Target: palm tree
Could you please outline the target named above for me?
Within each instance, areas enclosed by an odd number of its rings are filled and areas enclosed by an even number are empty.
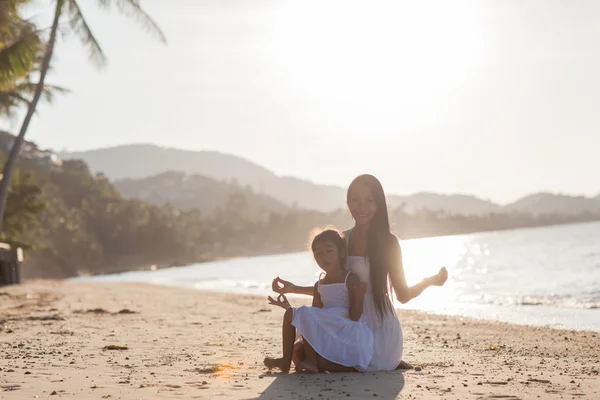
[[[34,26],[30,23],[21,19],[18,13],[20,6],[30,1],[28,0],[0,0],[0,91],[8,85],[12,85],[14,81],[28,74],[33,68],[41,43],[39,35]]]
[[[66,17],[70,33],[76,36],[88,48],[90,60],[99,64],[106,62],[106,57],[86,21],[82,13],[77,0],[54,0],[55,5],[54,16],[48,40],[46,43],[39,78],[34,95],[30,103],[20,131],[11,148],[10,153],[3,170],[3,176],[0,185],[0,233],[2,228],[9,186],[22,143],[38,103],[45,87],[45,80],[51,61],[59,27],[62,17]],[[108,9],[115,7],[128,16],[136,19],[162,42],[166,43],[165,36],[157,25],[142,9],[138,0],[94,0],[99,8]]]

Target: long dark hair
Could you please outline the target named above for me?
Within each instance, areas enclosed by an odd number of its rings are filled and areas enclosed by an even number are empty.
[[[355,185],[363,185],[369,188],[374,199],[377,209],[373,218],[370,223],[367,233],[367,255],[369,263],[370,284],[378,314],[382,317],[385,312],[394,310],[392,304],[390,297],[392,290],[388,283],[389,272],[394,261],[392,255],[391,240],[395,239],[390,229],[387,204],[383,188],[379,180],[371,175],[365,174],[357,177],[353,180],[348,189],[347,196],[347,201],[350,201],[350,192]]]
[[[333,228],[328,228],[321,231],[317,234],[315,234],[311,242],[311,251],[315,252],[314,251],[316,245],[321,243],[330,242],[335,245],[338,251],[342,256],[341,260],[341,264],[342,268],[344,267],[347,253],[346,248],[346,243],[344,239],[339,232],[339,231]]]

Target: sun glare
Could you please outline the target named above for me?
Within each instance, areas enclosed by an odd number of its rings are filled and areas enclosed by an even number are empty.
[[[322,100],[322,104],[314,107],[325,106],[332,119],[352,115],[352,124],[363,123],[371,130],[385,127],[392,118],[401,118],[408,130],[417,130],[433,118],[460,93],[471,73],[481,60],[482,29],[477,4],[467,7],[462,7],[453,2],[437,1],[433,2],[401,1],[387,2],[324,1],[309,5],[305,2],[284,2],[273,16],[275,23],[269,50],[269,55],[296,94]]]
[[[407,240],[401,241],[404,268],[408,285],[413,285],[419,282],[424,277],[433,275],[444,265],[449,271],[449,280],[443,287],[428,291],[427,293],[411,301],[409,308],[424,309],[432,309],[439,308],[441,304],[449,304],[455,301],[461,284],[458,262],[467,250],[469,235],[452,236]]]

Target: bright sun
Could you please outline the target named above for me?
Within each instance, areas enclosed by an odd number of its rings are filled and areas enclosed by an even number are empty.
[[[402,118],[404,127],[416,130],[438,113],[459,94],[473,69],[481,62],[482,27],[479,8],[475,2],[467,6],[447,1],[377,1],[373,2],[341,1],[319,1],[281,2],[275,13],[270,16],[274,19],[272,39],[266,49],[267,55],[275,64],[288,85],[300,96],[320,99],[325,110],[333,118],[349,115],[364,115],[363,124],[371,130],[388,125],[391,118]],[[353,118],[351,123],[356,124],[357,119]]]

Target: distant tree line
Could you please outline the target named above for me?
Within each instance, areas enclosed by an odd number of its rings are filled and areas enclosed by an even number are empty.
[[[342,229],[350,227],[352,220],[345,209],[327,213],[290,207],[284,211],[271,212],[268,218],[257,219],[244,213],[244,194],[235,194],[212,214],[204,215],[197,209],[180,210],[169,205],[157,206],[140,201],[123,198],[110,181],[101,175],[93,176],[85,163],[77,160],[65,161],[62,166],[49,165],[34,159],[22,158],[12,183],[1,240],[23,246],[26,250],[25,277],[63,277],[85,274],[109,273],[141,268],[181,265],[226,257],[300,251],[306,250],[310,232],[316,227],[333,225]],[[600,220],[600,214],[583,214],[574,216],[510,213],[466,216],[426,210],[411,214],[400,207],[390,211],[390,218],[394,232],[402,239],[508,229],[596,220]],[[0,163],[6,156],[5,152],[0,154]]]

